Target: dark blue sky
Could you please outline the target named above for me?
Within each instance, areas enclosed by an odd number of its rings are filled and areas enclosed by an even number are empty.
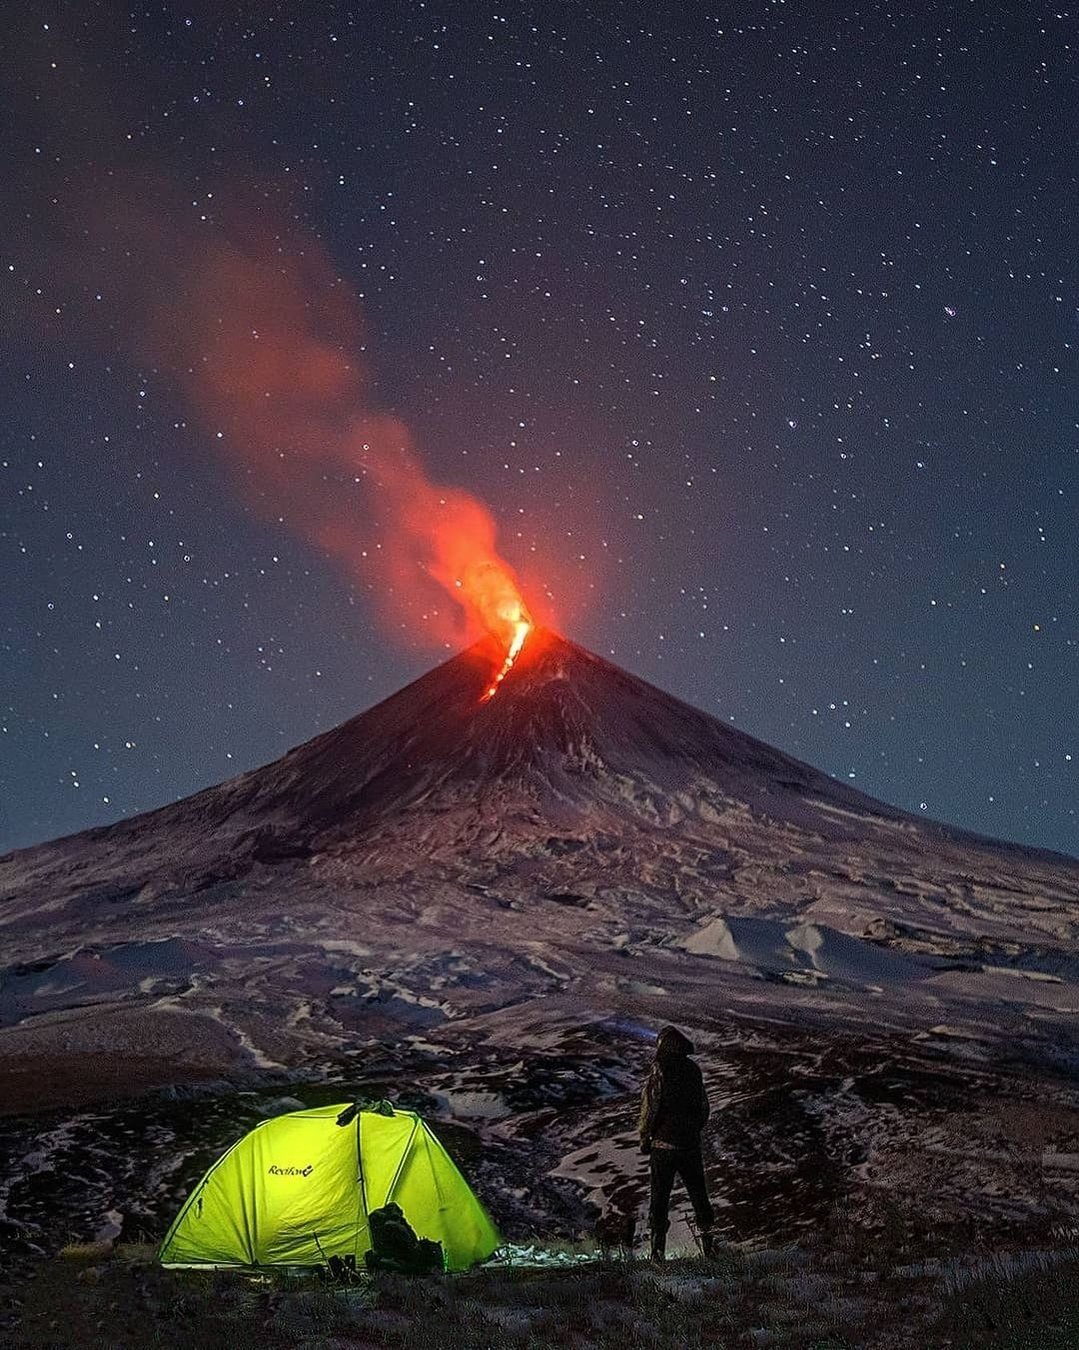
[[[17,19],[0,85],[8,143],[4,154],[0,462],[0,850],[155,807],[269,759],[381,698],[440,658],[393,633],[372,577],[346,571],[242,488],[215,433],[191,411],[181,373],[137,338],[147,294],[184,287],[179,263],[134,252],[99,223],[138,204],[187,239],[226,240],[234,198],[264,217],[269,237],[316,240],[363,309],[370,401],[406,422],[431,474],[489,502],[511,562],[547,574],[567,634],[687,700],[889,802],[987,833],[1079,853],[1079,490],[1076,13],[1048,5],[781,5],[750,0],[659,15],[648,5],[318,5],[34,6]],[[355,521],[377,544],[377,511]]]

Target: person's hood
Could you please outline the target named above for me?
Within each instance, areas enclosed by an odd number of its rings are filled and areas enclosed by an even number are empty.
[[[694,1044],[674,1026],[667,1026],[662,1029],[657,1037],[656,1053],[658,1057],[667,1057],[688,1056],[694,1054]]]

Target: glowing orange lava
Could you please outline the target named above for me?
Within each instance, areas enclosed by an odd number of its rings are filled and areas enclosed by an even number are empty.
[[[432,534],[435,549],[427,570],[450,591],[476,627],[483,629],[505,647],[505,658],[482,695],[481,703],[494,696],[517,659],[534,623],[512,567],[499,556],[494,545],[494,523],[485,507],[463,494],[457,493],[450,499],[442,498]]]
[[[527,637],[532,628],[532,624],[522,603],[518,602],[517,616],[513,623],[513,635],[505,658],[502,665],[486,690],[481,700],[483,702],[490,700],[496,693],[516,661]]]

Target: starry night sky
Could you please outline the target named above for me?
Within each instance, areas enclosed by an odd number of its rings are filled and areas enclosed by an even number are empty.
[[[307,239],[362,308],[368,403],[407,424],[430,475],[489,502],[509,561],[547,579],[566,634],[681,697],[886,801],[985,833],[1079,853],[1079,483],[1077,193],[1078,27],[1074,7],[1044,5],[763,3],[562,5],[193,3],[145,8],[93,3],[18,7],[0,75],[4,126],[0,468],[0,850],[150,809],[265,761],[385,696],[454,649],[388,614],[377,576],[346,568],[261,503],[157,346],[142,339],[140,309],[185,285],[168,238],[221,243],[242,203],[286,265]],[[134,253],[116,217],[133,211],[161,221],[162,248]],[[356,513],[357,540],[378,548],[378,503]]]

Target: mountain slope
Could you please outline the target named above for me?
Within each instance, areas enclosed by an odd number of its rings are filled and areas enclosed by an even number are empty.
[[[738,868],[807,872],[806,860],[822,852],[832,868],[843,851],[869,854],[869,864],[891,866],[893,882],[928,853],[971,880],[990,884],[1005,858],[1014,880],[1054,890],[1074,884],[1079,865],[1068,859],[974,838],[887,807],[662,692],[560,637],[537,632],[494,700],[480,701],[498,654],[484,642],[445,663],[373,708],[263,767],[158,811],[0,858],[0,924],[15,925],[42,910],[57,915],[69,901],[89,920],[96,891],[135,893],[150,884],[197,895],[263,867],[305,866],[322,857],[348,858],[386,882],[405,869],[446,867],[466,873],[508,855],[539,855],[550,838],[549,862],[579,884],[586,857],[657,863],[677,890],[708,902],[708,888]],[[773,892],[757,901],[783,903],[792,889],[773,878]]]
[[[613,803],[618,794],[611,785],[624,778],[673,794],[704,782],[727,797],[775,795],[780,812],[784,797],[809,795],[898,818],[896,813],[649,685],[564,639],[541,633],[531,640],[510,679],[493,701],[480,701],[494,660],[493,647],[484,642],[450,660],[371,709],[294,750],[272,764],[156,812],[76,836],[86,844],[108,841],[110,848],[149,832],[167,834],[194,822],[220,839],[231,837],[247,823],[271,824],[299,835],[361,829],[417,804],[439,805],[457,792],[499,785],[536,800],[562,801],[591,809],[597,795]],[[39,848],[11,855],[24,861]],[[624,796],[620,809],[633,811],[632,801]]]
[[[313,1034],[310,997],[326,983],[326,952],[364,941],[366,990],[382,989],[406,1022],[428,1005],[448,1017],[539,989],[575,987],[588,1000],[622,978],[596,971],[636,953],[640,988],[667,987],[676,973],[743,973],[785,985],[878,986],[871,972],[885,968],[866,943],[892,948],[896,957],[967,962],[978,975],[1003,970],[1004,990],[1057,1020],[1079,978],[1070,955],[1079,932],[1079,862],[990,842],[891,809],[658,690],[555,634],[536,633],[493,700],[481,701],[499,653],[484,643],[453,658],[383,702],[266,766],[152,813],[0,858],[0,940],[7,954],[7,1019],[23,1026],[71,1007],[116,1008],[183,976],[192,986],[176,1006],[188,1011],[236,986],[243,953],[251,960],[231,1027],[255,1014],[254,970],[305,965],[289,998],[307,1007],[303,1032]],[[951,977],[918,968],[910,981],[922,994]],[[342,1009],[319,1003],[331,1035],[340,1034]],[[272,1056],[289,1061],[291,1040],[277,1029]],[[991,994],[985,978],[963,984],[962,996]],[[175,944],[190,955],[162,965],[156,954]],[[261,998],[269,1009],[281,992],[268,975]],[[42,985],[20,972],[27,962],[50,973]],[[453,979],[445,971],[448,949],[464,951]],[[903,981],[888,977],[900,1005]]]

